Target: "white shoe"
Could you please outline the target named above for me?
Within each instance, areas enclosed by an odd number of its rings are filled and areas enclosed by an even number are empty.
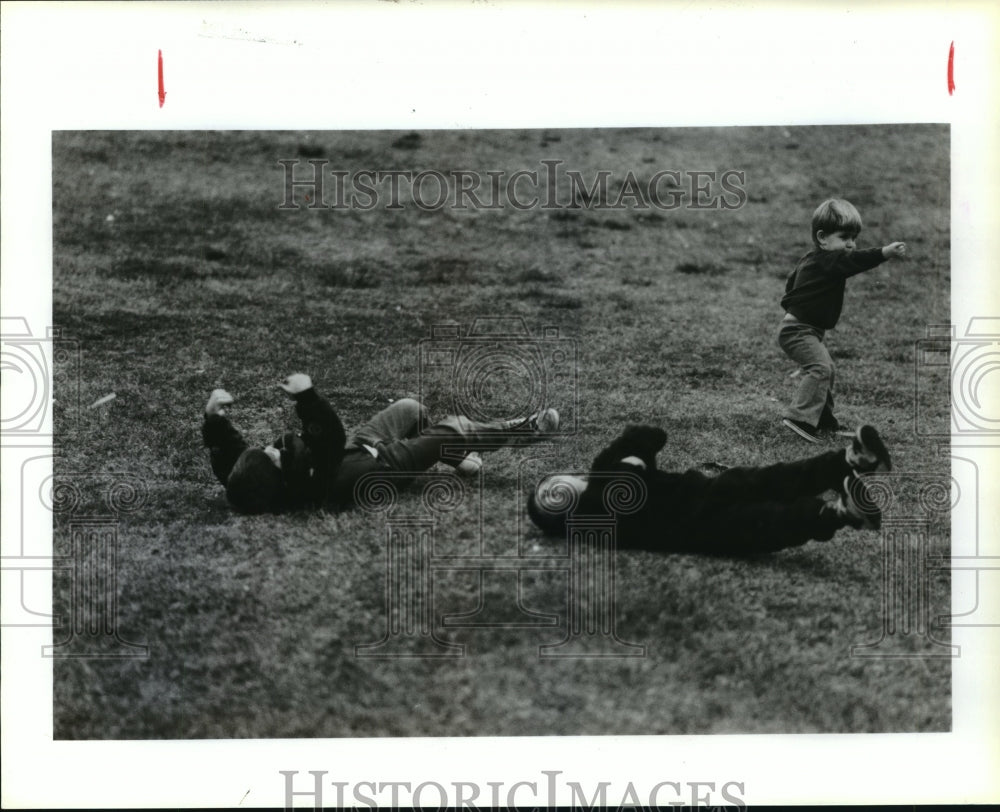
[[[484,464],[481,456],[477,451],[472,451],[465,456],[455,467],[456,471],[465,476],[473,476],[478,474],[481,470]]]
[[[225,415],[225,407],[233,404],[234,398],[227,392],[223,389],[215,389],[212,392],[205,408],[206,415],[217,415],[221,416]]]
[[[532,428],[536,433],[549,434],[557,431],[560,423],[560,417],[558,411],[553,408],[546,408],[537,414],[529,418]]]
[[[526,418],[502,421],[498,424],[501,430],[516,435],[526,434],[535,435],[541,440],[541,435],[547,435],[555,433],[558,429],[560,422],[559,412],[553,408],[546,408]]]

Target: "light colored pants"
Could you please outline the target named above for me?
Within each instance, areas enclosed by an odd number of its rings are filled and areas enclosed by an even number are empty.
[[[798,321],[784,320],[779,331],[778,342],[782,350],[801,367],[800,381],[793,404],[786,410],[785,417],[807,424],[815,428],[833,418],[834,401],[833,394],[835,375],[834,363],[823,341],[826,331]]]
[[[494,450],[509,444],[511,440],[510,434],[504,434],[502,423],[486,423],[475,421],[463,416],[449,416],[429,426],[427,409],[416,400],[405,398],[397,401],[377,414],[356,430],[350,444],[356,446],[363,444],[375,447],[384,466],[397,471],[420,472],[440,461],[455,466],[472,450]]]

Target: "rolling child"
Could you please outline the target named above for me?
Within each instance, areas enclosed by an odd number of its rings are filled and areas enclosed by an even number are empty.
[[[465,474],[464,463],[479,450],[490,450],[542,440],[559,428],[559,413],[550,407],[522,419],[479,422],[460,415],[449,416],[434,424],[428,422],[426,409],[414,399],[401,398],[368,420],[348,441],[342,422],[330,403],[315,390],[310,376],[299,373],[289,376],[278,386],[294,400],[302,430],[286,432],[266,447],[251,447],[226,414],[235,399],[223,389],[214,389],[205,408],[202,430],[203,443],[209,450],[212,470],[225,489],[228,501],[239,513],[272,513],[320,507],[343,510],[354,504],[356,486],[364,475],[386,472],[419,473],[442,461]]]
[[[667,435],[660,427],[633,424],[598,454],[587,476],[561,473],[544,477],[529,495],[528,512],[533,522],[548,535],[565,537],[569,519],[584,523],[614,518],[619,548],[702,554],[755,555],[800,546],[813,539],[827,542],[842,528],[875,530],[881,526],[881,512],[863,480],[865,474],[892,470],[890,455],[875,427],[862,425],[846,448],[795,461],[731,468],[714,477],[698,471],[670,472],[657,469],[656,456],[666,443]],[[636,503],[619,513],[622,501],[630,502],[633,494]]]

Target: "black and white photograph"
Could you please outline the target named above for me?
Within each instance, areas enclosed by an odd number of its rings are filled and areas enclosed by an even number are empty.
[[[62,341],[79,344],[80,367],[55,379],[54,401],[83,405],[56,465],[56,555],[111,555],[102,545],[116,544],[117,613],[106,663],[73,656],[54,660],[54,735],[58,738],[236,738],[947,731],[950,727],[950,632],[932,621],[949,610],[948,570],[927,571],[921,606],[904,592],[913,585],[895,544],[920,544],[927,559],[948,553],[948,460],[913,427],[914,355],[925,326],[949,319],[949,130],[941,125],[365,132],[58,132],[53,134],[53,316]],[[930,431],[949,403],[931,368],[921,393]],[[56,612],[71,614],[75,569],[54,578]],[[117,487],[122,497],[99,526],[100,498]],[[896,539],[899,520],[920,523],[920,539]],[[897,594],[885,594],[884,577],[904,579]],[[70,635],[68,649],[100,644]]]
[[[963,157],[988,141],[961,116],[845,110],[841,88],[817,79],[806,113],[774,99],[767,117],[710,113],[698,96],[687,114],[595,117],[516,111],[509,116],[420,114],[407,75],[358,78],[372,96],[361,111],[212,113],[240,76],[249,83],[288,58],[310,67],[309,28],[195,4],[175,18],[197,33],[190,54],[218,47],[250,60],[244,71],[204,62],[204,99],[169,117],[199,73],[148,32],[124,42],[122,59],[142,50],[144,110],[113,120],[106,106],[53,114],[7,141],[5,174],[28,135],[44,134],[30,207],[49,219],[41,225],[14,214],[9,185],[4,194],[4,652],[16,646],[32,664],[5,673],[5,763],[36,709],[45,721],[24,738],[23,762],[53,748],[126,765],[163,750],[198,789],[163,789],[162,804],[274,806],[742,806],[769,801],[908,801],[921,794],[878,759],[932,764],[942,741],[965,741],[964,789],[930,781],[923,798],[997,799],[990,724],[977,716],[997,700],[985,677],[996,662],[995,545],[988,516],[996,444],[997,303],[974,281],[992,242]],[[858,787],[827,789],[810,783],[817,758],[858,767]],[[127,777],[109,795],[86,789],[87,802],[134,806],[144,770],[104,766]],[[949,39],[934,58],[942,105],[962,92]],[[26,265],[50,269],[15,296],[10,281],[30,233],[43,238]],[[389,44],[405,41],[391,2],[374,14],[323,12],[318,20],[386,20]],[[514,32],[512,6],[471,3],[463,13]],[[10,806],[60,805],[20,780]],[[259,97],[281,96],[277,72]],[[584,105],[579,75],[566,99]],[[529,72],[511,63],[512,88]]]

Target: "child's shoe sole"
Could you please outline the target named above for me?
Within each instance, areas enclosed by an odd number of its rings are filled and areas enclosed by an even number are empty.
[[[784,418],[781,423],[806,440],[813,443],[817,443],[819,439],[815,432],[810,427],[803,423],[786,418]]]
[[[867,473],[871,472],[890,471],[892,467],[889,453],[883,441],[875,428],[869,425],[863,425],[857,431],[847,454],[847,461],[854,470]]]

